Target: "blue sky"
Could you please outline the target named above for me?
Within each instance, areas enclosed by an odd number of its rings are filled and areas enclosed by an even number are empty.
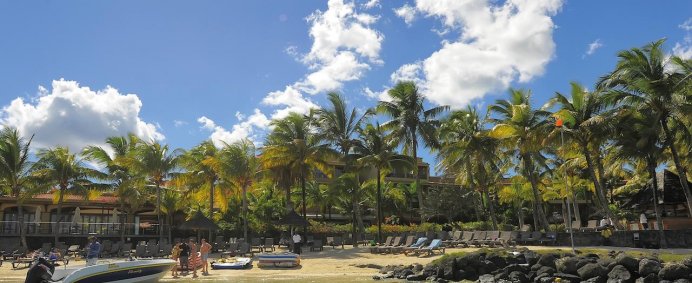
[[[261,142],[270,119],[284,116],[289,110],[302,111],[324,103],[326,91],[341,91],[351,104],[361,109],[373,106],[378,99],[386,99],[386,90],[398,79],[414,79],[434,104],[450,104],[458,108],[470,103],[483,108],[504,95],[508,86],[533,90],[535,104],[542,104],[556,91],[567,91],[571,80],[588,86],[614,66],[617,51],[640,46],[665,36],[667,52],[689,57],[692,53],[692,2],[688,1],[599,1],[522,0],[506,1],[458,1],[446,0],[390,1],[304,0],[300,1],[1,1],[0,11],[0,122],[17,127],[25,134],[35,134],[35,147],[67,145],[74,151],[87,144],[99,144],[108,136],[134,132],[143,137],[160,139],[175,147],[189,148],[206,139],[231,141],[246,137]]]

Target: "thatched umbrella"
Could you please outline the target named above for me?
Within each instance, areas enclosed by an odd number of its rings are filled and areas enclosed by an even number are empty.
[[[218,230],[219,226],[212,220],[203,215],[202,211],[197,211],[190,219],[180,225],[179,228],[185,230],[193,230],[197,231],[198,241],[199,239],[201,230]]]
[[[293,210],[291,210],[282,218],[277,221],[276,224],[280,225],[299,226],[310,226],[310,223],[303,218],[303,217],[299,215]]]

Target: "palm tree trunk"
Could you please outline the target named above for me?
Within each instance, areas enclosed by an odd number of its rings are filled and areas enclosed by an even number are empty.
[[[126,218],[120,217],[120,240],[123,244],[125,241],[125,236],[124,238],[125,232],[125,222]],[[125,202],[122,201],[122,195],[119,199],[121,200],[120,205],[120,211],[124,212],[125,211]]]
[[[596,193],[596,198],[599,203],[599,205],[609,219],[613,220],[613,224],[620,229],[622,228],[610,209],[603,189],[602,184],[603,177],[602,172],[599,172],[600,177],[596,175],[596,170],[594,170],[594,162],[592,158],[591,154],[586,143],[582,142],[581,144],[582,150],[582,154],[584,155],[587,162],[587,170],[593,182]]]
[[[519,229],[521,229],[524,225],[523,205],[522,203],[518,203],[520,204],[516,207],[517,209],[518,221]]]
[[[164,226],[161,217],[161,189],[159,184],[157,182],[156,186],[157,204],[157,219],[159,226],[159,242],[161,242],[163,238],[163,230]]]
[[[424,215],[424,210],[423,193],[419,178],[419,171],[417,159],[417,140],[415,134],[415,127],[412,133],[413,133],[413,144],[412,148],[414,168],[415,181],[418,200],[419,206],[419,215],[422,223],[426,222]]]
[[[531,184],[533,196],[534,216],[538,223],[534,223],[546,231],[550,231],[549,230],[548,222],[544,210],[543,211],[542,199],[538,186],[534,171],[533,166],[530,159],[526,154],[522,158],[527,175],[528,173],[528,178]]]
[[[210,208],[209,219],[213,220],[214,208],[214,197],[215,189],[216,177],[212,178],[212,179],[210,183],[210,197],[209,202]],[[213,231],[211,228],[209,231],[209,242],[213,241]]]
[[[692,193],[690,190],[687,179],[686,168],[681,162],[678,153],[677,149],[674,145],[672,140],[673,136],[666,122],[667,122],[665,117],[661,118],[661,122],[665,135],[665,142],[666,146],[670,149],[673,160],[677,170],[679,179],[686,197],[687,204],[688,210],[688,216],[692,218]]]
[[[377,242],[381,244],[382,234],[382,221],[381,200],[381,179],[380,173],[381,175],[380,169],[381,168],[377,167],[377,176],[376,174],[377,182],[377,202],[376,206],[377,224],[378,228],[377,233]]]
[[[248,210],[247,197],[247,187],[244,183],[242,186],[242,203],[243,223],[243,235],[245,239],[248,239],[248,227],[247,214]]]
[[[302,214],[305,221],[307,222],[306,209],[306,187],[305,172],[305,168],[301,166],[301,171],[300,178],[302,194]],[[303,237],[307,237],[307,226],[303,226]]]
[[[471,199],[475,214],[476,220],[478,222],[482,221],[481,216],[482,214],[479,208],[480,208],[480,206],[477,202],[475,190],[472,189],[471,195]]]
[[[493,227],[493,230],[497,230],[497,221],[495,213],[494,207],[490,198],[490,196],[487,188],[483,188],[482,190],[486,199],[488,207],[489,207],[490,216]]]
[[[18,228],[22,247],[27,247],[26,236],[26,232],[24,228],[24,218],[23,207],[21,202],[17,196],[18,221]]]
[[[579,206],[577,202],[576,192],[573,189],[572,191],[572,195],[573,201],[572,201],[574,213],[575,221],[576,221],[581,224],[581,218],[580,213]]]
[[[169,227],[168,232],[168,242],[171,243],[172,243],[172,227]],[[173,221],[173,214],[172,216],[173,211],[170,211],[167,215],[168,223],[172,223]]]
[[[604,168],[603,163],[600,152],[596,149],[595,156],[595,161],[597,170],[598,178],[599,179],[605,205],[608,206],[613,202],[612,187],[609,189],[606,183],[605,171]],[[608,197],[609,194],[609,199]]]
[[[60,225],[62,218],[62,209],[64,196],[64,192],[66,188],[62,185],[61,185],[59,193],[59,197],[58,201],[57,210],[56,220],[54,232],[54,246],[57,246],[59,241]]]
[[[646,159],[647,159],[647,169],[651,178],[652,182],[653,202],[656,220],[658,227],[658,232],[660,240],[660,248],[667,248],[667,243],[663,229],[663,225],[661,217],[661,213],[658,206],[658,200],[657,196],[658,188],[658,184],[655,170],[656,166],[656,163],[653,157],[649,155]]]

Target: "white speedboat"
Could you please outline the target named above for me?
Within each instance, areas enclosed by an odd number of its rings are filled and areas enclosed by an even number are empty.
[[[68,269],[57,268],[53,274],[52,279],[64,283],[95,283],[99,282],[118,283],[140,283],[157,282],[168,272],[169,272],[177,262],[169,259],[152,259],[150,260],[139,260],[102,263],[92,266],[87,266],[79,268],[66,268]]]

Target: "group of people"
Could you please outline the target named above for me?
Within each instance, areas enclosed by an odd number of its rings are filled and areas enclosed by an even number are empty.
[[[201,265],[203,275],[208,275],[208,257],[213,247],[204,239],[202,239],[198,250],[198,246],[192,238],[185,242],[176,242],[172,249],[171,255],[172,259],[179,262],[180,270],[188,272],[192,270],[194,278],[198,277],[197,270]],[[177,265],[172,268],[172,276],[177,279],[179,275]]]

